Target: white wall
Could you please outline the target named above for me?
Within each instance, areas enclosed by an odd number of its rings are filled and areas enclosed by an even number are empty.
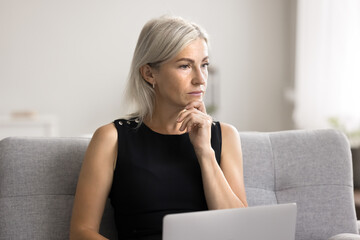
[[[133,51],[139,33],[144,23],[151,18],[170,13],[188,18],[202,25],[211,36],[211,62],[219,71],[220,80],[219,84],[220,108],[216,115],[216,119],[234,124],[239,130],[273,131],[291,128],[291,109],[284,100],[283,91],[292,81],[291,65],[292,60],[291,29],[289,23],[292,17],[291,10],[293,0],[226,0],[222,1],[188,0],[178,1],[156,0],[151,1],[143,0],[64,0],[60,1],[38,0],[0,0],[0,116],[18,110],[33,110],[43,114],[54,114],[59,118],[59,136],[76,136],[91,133],[99,126],[107,123],[121,115],[121,95],[126,79]]]

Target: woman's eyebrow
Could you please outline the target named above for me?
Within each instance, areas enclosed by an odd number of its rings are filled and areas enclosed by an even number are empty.
[[[188,58],[181,58],[176,61],[176,62],[185,61],[187,61],[192,63],[196,62],[192,59]],[[204,57],[202,61],[208,60],[209,58],[207,55],[205,58]]]
[[[196,62],[192,59],[188,58],[181,58],[179,59],[175,62],[185,61],[193,63]]]

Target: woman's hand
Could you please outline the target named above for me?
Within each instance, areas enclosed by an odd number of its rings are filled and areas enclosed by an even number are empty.
[[[211,137],[211,129],[212,119],[206,112],[205,106],[203,101],[195,101],[187,105],[184,110],[180,112],[176,122],[182,123],[180,127],[180,132],[185,130],[189,133],[189,137],[192,144],[197,155],[205,153],[207,151],[212,150],[210,141]]]

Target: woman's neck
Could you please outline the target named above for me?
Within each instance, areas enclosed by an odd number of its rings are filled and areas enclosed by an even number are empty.
[[[162,111],[159,110],[159,108],[155,107],[153,114],[151,118],[149,116],[145,117],[144,122],[149,128],[156,132],[163,134],[181,134],[185,132],[186,131],[180,131],[179,129],[182,123],[178,123],[177,120],[179,113],[184,109],[178,108],[180,109],[174,109],[174,108],[167,110],[162,109]]]

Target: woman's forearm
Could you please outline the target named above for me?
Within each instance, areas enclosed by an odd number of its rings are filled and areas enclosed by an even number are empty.
[[[223,173],[219,165],[216,160],[215,154],[212,148],[208,150],[201,153],[197,153],[197,155],[201,169],[204,191],[208,207],[210,210],[219,209],[234,208],[238,208],[245,207],[244,203],[241,200],[232,190]]]

